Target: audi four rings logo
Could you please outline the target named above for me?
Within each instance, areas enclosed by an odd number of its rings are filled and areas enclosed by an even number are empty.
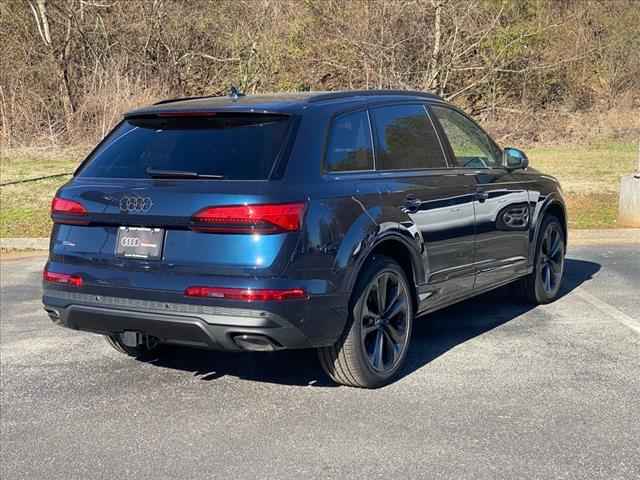
[[[120,209],[122,212],[133,213],[144,213],[148,212],[151,208],[153,204],[150,197],[128,196],[123,196],[120,201]]]
[[[123,237],[120,239],[120,243],[122,247],[139,247],[141,243],[140,239],[135,237]]]

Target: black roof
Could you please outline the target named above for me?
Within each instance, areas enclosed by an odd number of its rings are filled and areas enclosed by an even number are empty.
[[[414,91],[394,90],[351,90],[353,91],[315,92],[299,92],[253,95],[247,96],[209,96],[178,98],[160,101],[153,105],[141,108],[129,112],[124,116],[135,116],[165,112],[202,111],[214,110],[243,111],[252,111],[264,113],[292,113],[300,110],[310,105],[325,102],[348,101],[366,101],[372,97],[397,98],[405,99],[410,98],[423,100],[427,99],[442,101],[441,97],[430,93]]]

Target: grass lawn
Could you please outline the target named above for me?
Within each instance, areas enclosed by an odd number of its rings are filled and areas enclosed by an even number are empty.
[[[0,237],[4,238],[13,237],[45,237],[49,235],[51,226],[49,211],[51,200],[58,188],[70,178],[70,176],[49,179],[0,187]],[[73,147],[75,148],[18,149],[4,150],[0,151],[0,183],[4,183],[19,180],[74,171],[75,166],[84,158],[89,148]]]
[[[616,223],[620,177],[634,171],[637,154],[637,144],[629,143],[610,143],[579,146],[572,145],[564,146],[525,149],[529,157],[531,166],[558,178],[562,185],[569,213],[569,227],[574,228],[614,228]]]
[[[600,143],[595,145],[577,146],[573,145],[553,147],[542,147],[526,149],[532,166],[546,173],[556,176],[562,183],[569,210],[571,228],[610,228],[616,226],[619,181],[620,177],[633,171],[638,147],[631,143]],[[0,237],[46,237],[50,231],[49,209],[50,201],[58,187],[69,178],[68,176],[0,187]],[[0,152],[0,183],[72,171],[90,150],[90,146],[69,148],[7,149]]]

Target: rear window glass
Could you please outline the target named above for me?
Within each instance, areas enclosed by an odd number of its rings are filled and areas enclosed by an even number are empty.
[[[327,170],[332,172],[347,171],[369,170],[373,168],[373,158],[371,136],[368,118],[366,112],[361,111],[342,115],[336,118],[332,125],[330,135],[327,153],[326,164]]]
[[[78,174],[82,177],[130,178],[150,178],[146,169],[192,172],[202,175],[213,175],[235,180],[254,180],[267,179],[285,139],[288,126],[288,117],[281,115],[251,114],[217,114],[213,116],[193,117],[154,117],[127,119],[118,126],[92,156]]]

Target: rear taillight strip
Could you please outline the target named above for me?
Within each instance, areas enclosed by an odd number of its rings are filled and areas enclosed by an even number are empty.
[[[309,297],[305,290],[301,288],[281,289],[253,289],[233,288],[200,286],[192,286],[185,289],[185,296],[191,297],[212,298],[235,300],[247,302],[266,301],[279,301],[299,299],[308,299]]]
[[[80,225],[85,225],[89,223],[85,218],[87,214],[87,210],[82,203],[58,197],[56,197],[52,200],[51,209],[51,216],[55,223],[75,224]]]
[[[81,276],[54,272],[51,272],[46,269],[43,272],[43,280],[50,283],[63,284],[76,287],[81,287],[83,284],[83,280]]]
[[[305,204],[301,202],[295,203],[243,205],[208,207],[200,210],[192,216],[191,229],[198,231],[217,233],[251,233],[268,234],[300,231]]]

